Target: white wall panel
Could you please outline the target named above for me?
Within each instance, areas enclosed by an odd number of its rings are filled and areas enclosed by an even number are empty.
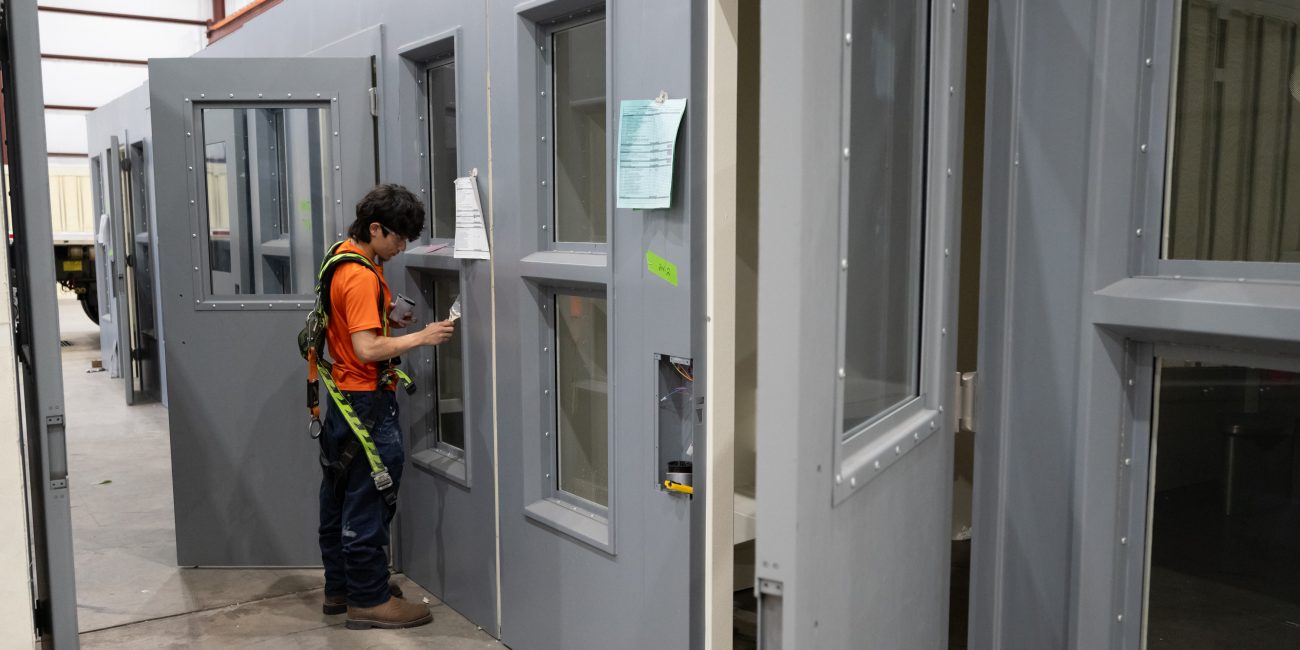
[[[133,59],[146,59],[152,57],[186,57],[206,45],[206,29],[201,26],[43,12],[40,15],[40,36],[43,53]]]
[[[172,18],[203,20],[210,18],[211,12],[211,3],[206,0],[41,0],[40,7],[56,7],[141,15],[148,15]],[[43,22],[50,12],[44,12],[40,15]]]
[[[53,61],[42,61],[42,73],[44,81],[45,103],[56,105],[99,106],[144,83],[148,75],[148,67],[134,65]]]
[[[85,113],[69,111],[46,111],[45,116],[45,123],[48,151],[58,153],[83,153],[87,151]]]

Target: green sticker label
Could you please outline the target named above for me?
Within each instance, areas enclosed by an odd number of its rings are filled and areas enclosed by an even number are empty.
[[[308,199],[301,199],[298,205],[298,210],[305,212],[311,212],[311,201]]]
[[[674,286],[678,286],[677,269],[676,265],[661,257],[651,251],[647,250],[646,255],[647,269],[653,274]]]

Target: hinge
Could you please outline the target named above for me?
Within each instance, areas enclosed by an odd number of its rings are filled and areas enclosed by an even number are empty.
[[[33,614],[33,621],[36,629],[42,633],[52,633],[52,622],[50,612],[50,608],[48,600],[39,600],[35,602]]]
[[[974,433],[976,429],[974,404],[976,395],[977,372],[955,372],[956,390],[955,391],[956,400],[954,431]]]
[[[373,117],[378,117],[379,115],[378,96],[376,87],[371,87],[368,89],[369,95],[369,101],[370,111]]]
[[[128,156],[127,158],[120,158],[120,169],[123,171],[132,171],[132,164],[131,160]]]

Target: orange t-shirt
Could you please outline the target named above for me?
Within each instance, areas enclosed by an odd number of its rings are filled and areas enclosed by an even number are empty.
[[[331,313],[327,333],[328,350],[333,363],[332,377],[341,390],[356,391],[374,391],[378,384],[378,364],[362,362],[355,354],[351,338],[352,333],[365,330],[383,330],[382,318],[386,318],[387,307],[391,302],[391,293],[384,277],[382,267],[376,267],[379,272],[378,283],[374,272],[357,262],[341,262],[335,271],[330,286]],[[347,240],[337,249],[337,253],[350,252],[365,255],[351,240]],[[378,292],[382,287],[384,314],[379,311]]]

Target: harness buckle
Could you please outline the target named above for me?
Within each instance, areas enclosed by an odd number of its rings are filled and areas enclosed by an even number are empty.
[[[307,428],[309,435],[312,439],[318,439],[321,434],[323,427],[321,421],[316,417],[312,417],[309,421]]]
[[[383,492],[389,489],[393,486],[393,481],[388,471],[385,469],[378,472],[373,472],[372,477],[378,491]]]

